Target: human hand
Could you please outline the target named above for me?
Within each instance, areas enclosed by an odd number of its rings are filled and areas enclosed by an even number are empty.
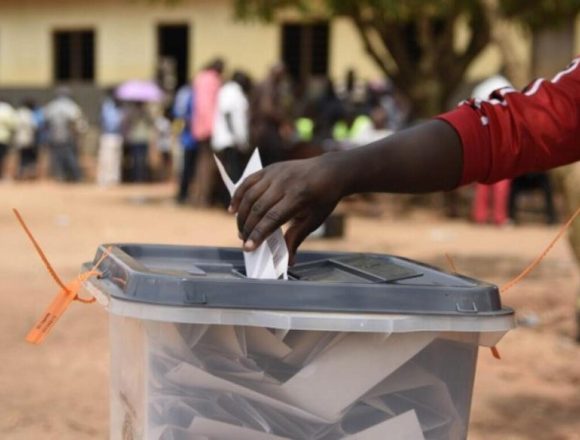
[[[339,153],[331,153],[315,158],[277,163],[269,166],[248,177],[236,191],[232,199],[229,211],[237,214],[237,222],[240,235],[244,242],[244,251],[253,251],[272,233],[284,224],[290,222],[290,226],[286,232],[285,236],[292,264],[296,250],[305,238],[325,220],[345,194],[346,182],[346,163],[342,160]]]

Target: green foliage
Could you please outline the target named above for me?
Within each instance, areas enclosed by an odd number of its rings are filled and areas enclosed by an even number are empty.
[[[277,12],[283,9],[292,9],[300,11],[307,15],[314,11],[318,12],[322,9],[312,5],[320,5],[325,13],[330,16],[340,15],[345,16],[352,15],[353,11],[363,9],[367,10],[369,14],[377,14],[386,20],[395,20],[401,22],[410,22],[419,17],[443,17],[455,11],[471,12],[479,8],[480,0],[320,0],[316,1],[302,0],[234,0],[236,16],[243,19],[249,19],[256,18],[267,21],[273,20]],[[580,0],[498,0],[500,10],[505,16],[533,29],[539,29],[557,26],[580,12]]]
[[[534,30],[556,27],[568,21],[580,12],[580,0],[500,0],[500,9],[506,17],[514,19]]]

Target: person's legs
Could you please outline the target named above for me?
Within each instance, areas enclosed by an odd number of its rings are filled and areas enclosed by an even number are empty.
[[[241,155],[236,147],[232,146],[233,147],[228,147],[217,153],[216,155],[223,165],[226,172],[233,182],[237,182],[242,176],[243,172]],[[227,189],[224,184],[219,183],[216,189],[216,198],[221,205],[227,208],[229,205],[231,197]]]
[[[147,163],[148,145],[144,143],[136,143],[132,145],[134,179],[135,182],[145,182],[147,178],[147,169],[148,165]]]
[[[477,183],[475,186],[475,191],[473,203],[473,208],[472,212],[473,220],[477,223],[486,223],[488,219],[488,214],[489,192],[489,186]]]
[[[102,186],[115,185],[120,182],[121,166],[121,160],[122,136],[115,134],[103,134],[100,138],[98,157],[97,174],[97,183]]]
[[[541,173],[538,177],[539,180],[538,185],[544,193],[545,207],[546,220],[548,224],[555,224],[557,221],[557,216],[553,198],[553,193],[551,181],[548,173]]]
[[[179,187],[178,193],[176,198],[178,203],[183,203],[187,200],[189,193],[189,189],[191,181],[194,176],[195,169],[196,165],[197,153],[198,152],[196,148],[184,149],[183,163]]]
[[[50,145],[51,165],[51,174],[56,180],[60,181],[64,181],[66,177],[65,162],[65,148],[64,144],[60,143],[54,143]]]
[[[211,199],[213,192],[215,176],[217,170],[210,145],[209,138],[198,142],[198,155],[195,174],[195,182],[193,198],[195,205],[203,207],[211,205]]]
[[[28,158],[27,157],[26,152],[26,148],[20,148],[18,151],[18,167],[16,173],[16,179],[20,180],[25,178],[26,171]]]
[[[520,183],[521,181],[519,176],[511,181],[510,189],[509,191],[508,212],[509,218],[515,222],[517,219],[517,200],[522,189]]]
[[[491,189],[493,194],[493,220],[496,225],[504,225],[508,220],[507,212],[508,204],[508,199],[510,192],[510,179],[505,179],[494,184]]]
[[[264,167],[271,164],[284,160],[285,143],[278,131],[278,127],[271,125],[265,129],[258,139],[257,144],[260,154],[262,163]]]
[[[78,154],[78,148],[76,144],[72,142],[68,142],[63,145],[62,157],[66,180],[72,182],[77,182],[81,180],[81,172],[77,154]]]
[[[231,179],[235,182],[239,180],[243,174],[244,166],[242,154],[240,152],[237,147],[233,146],[227,148],[221,152],[220,159],[223,159],[222,162]]]
[[[0,178],[2,178],[3,174],[5,157],[6,157],[8,150],[8,145],[0,143]]]

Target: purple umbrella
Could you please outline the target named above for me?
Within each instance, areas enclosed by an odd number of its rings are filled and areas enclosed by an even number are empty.
[[[116,95],[118,99],[128,101],[155,102],[161,101],[163,97],[163,92],[156,83],[151,81],[137,80],[131,80],[125,82],[118,87],[116,91]]]

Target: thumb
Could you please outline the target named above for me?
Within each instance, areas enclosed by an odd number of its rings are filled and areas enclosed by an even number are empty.
[[[321,224],[325,217],[322,215],[318,215],[311,213],[303,217],[296,218],[292,224],[285,233],[285,237],[289,253],[289,264],[294,266],[295,256],[297,249],[307,236]]]

